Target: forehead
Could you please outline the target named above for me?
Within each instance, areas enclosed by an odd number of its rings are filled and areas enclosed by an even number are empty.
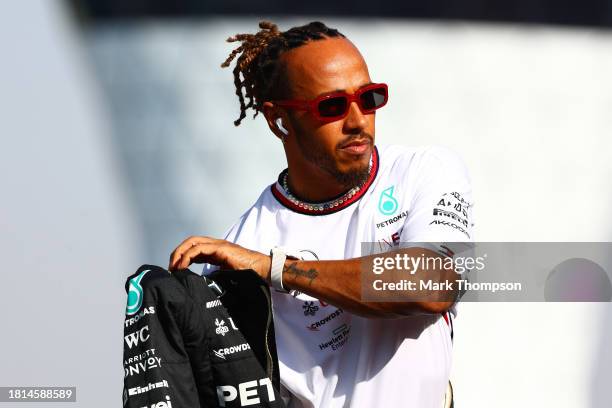
[[[330,38],[328,39],[312,41],[304,45],[284,53],[282,57],[285,64],[287,78],[291,87],[293,96],[297,98],[313,98],[323,93],[341,90],[352,92],[371,82],[365,61],[356,47],[348,40],[344,38]]]

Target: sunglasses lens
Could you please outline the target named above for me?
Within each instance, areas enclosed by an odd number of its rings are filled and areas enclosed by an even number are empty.
[[[360,97],[362,106],[365,111],[374,110],[383,105],[386,101],[387,97],[387,93],[384,87],[377,88],[371,89],[362,93]]]
[[[334,97],[332,98],[326,99],[320,102],[318,106],[319,114],[323,117],[329,118],[334,117],[343,116],[347,109],[347,98],[343,97]]]

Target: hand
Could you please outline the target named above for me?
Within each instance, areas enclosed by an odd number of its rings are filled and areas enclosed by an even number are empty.
[[[247,269],[252,269],[267,282],[270,282],[271,257],[262,253],[250,250],[224,240],[200,236],[193,236],[183,241],[172,253],[170,257],[169,270],[178,270],[187,268],[193,263],[207,263],[218,266],[223,269],[232,269],[236,270]]]

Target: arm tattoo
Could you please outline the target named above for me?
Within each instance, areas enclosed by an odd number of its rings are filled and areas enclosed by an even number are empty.
[[[297,278],[298,276],[302,276],[309,280],[309,285],[311,285],[313,280],[317,278],[318,272],[313,268],[306,270],[298,268],[294,262],[288,266],[284,268],[284,272],[291,273]]]

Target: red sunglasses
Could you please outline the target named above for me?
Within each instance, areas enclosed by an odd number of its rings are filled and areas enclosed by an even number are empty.
[[[388,88],[387,84],[381,83],[367,85],[359,89],[353,94],[349,94],[345,92],[336,92],[318,97],[311,101],[297,100],[283,100],[274,102],[276,105],[289,108],[308,111],[314,115],[317,120],[324,122],[329,122],[339,120],[344,118],[348,115],[349,107],[352,102],[356,102],[363,114],[370,114],[382,107],[388,102]]]

